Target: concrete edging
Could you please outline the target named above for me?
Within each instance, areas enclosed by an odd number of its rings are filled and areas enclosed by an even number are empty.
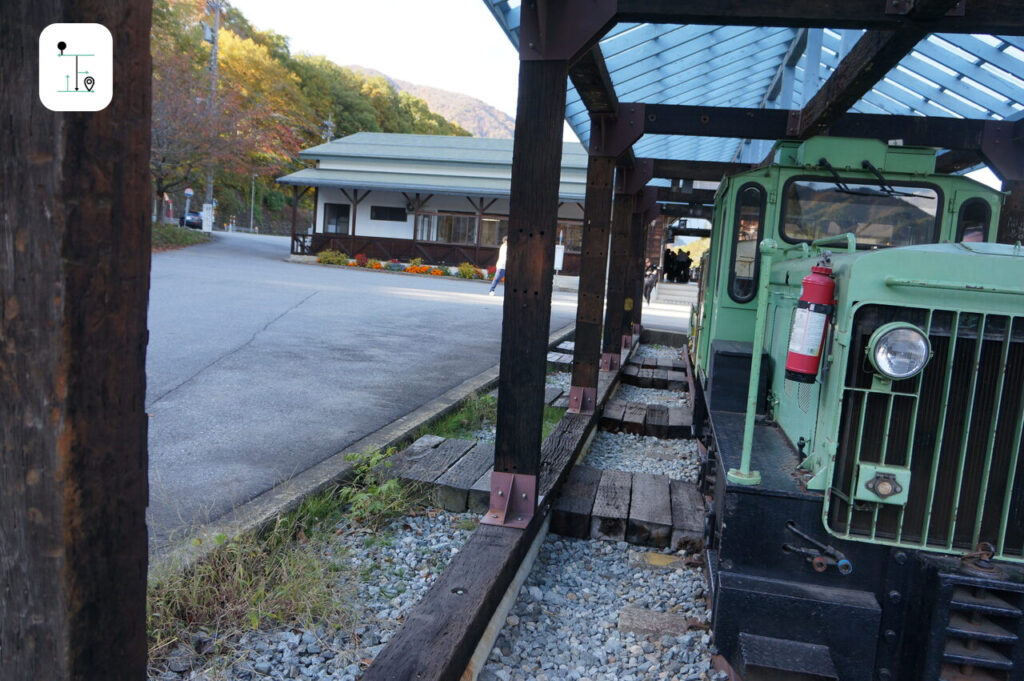
[[[352,477],[354,465],[346,458],[348,454],[397,446],[410,438],[415,431],[434,422],[457,408],[473,394],[492,389],[498,382],[499,365],[494,365],[411,412],[348,446],[328,458],[266,491],[191,534],[187,539],[168,549],[150,556],[149,574],[153,576],[167,570],[185,570],[217,547],[216,536],[232,537],[266,528],[281,515],[295,509],[306,497],[320,493],[332,485],[346,482]],[[573,335],[575,328],[574,321],[549,335],[549,347],[554,347]]]

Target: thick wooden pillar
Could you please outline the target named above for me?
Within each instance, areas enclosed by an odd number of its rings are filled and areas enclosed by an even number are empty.
[[[998,232],[998,242],[1012,244],[1019,242],[1024,243],[1024,181],[1003,181],[1003,190],[1010,192],[1001,210]]]
[[[134,681],[145,678],[147,646],[145,623],[147,552],[147,418],[144,410],[146,325],[150,253],[149,177],[151,69],[150,50],[151,3],[126,0],[8,0],[0,5],[0,135],[6,153],[0,154],[0,414],[0,678],[16,680]],[[55,113],[44,108],[38,98],[39,34],[48,24],[77,22],[104,24],[113,36],[113,99],[103,111]]]
[[[615,162],[613,158],[591,155],[588,161],[587,183],[576,323],[573,370],[569,404],[569,412],[588,414],[594,414],[601,354],[602,328],[612,204],[612,185]]]
[[[601,366],[602,370],[617,370],[620,365],[621,352],[625,339],[623,334],[626,306],[632,306],[632,299],[627,292],[627,281],[629,266],[629,239],[635,198],[633,194],[615,193],[612,212],[612,230],[609,258],[607,302],[605,315]]]
[[[643,276],[644,246],[647,242],[647,229],[646,214],[634,213],[633,233],[630,234],[631,260],[632,269],[630,276],[632,286],[631,291],[633,295],[633,308],[630,314],[630,325],[626,331],[637,337],[640,333],[640,322],[643,311]]]
[[[627,297],[623,322],[623,337],[630,337],[630,344],[639,333],[641,319],[643,299],[643,276],[644,244],[646,240],[646,232],[645,213],[633,212],[630,222],[629,250],[626,280]]]
[[[536,477],[539,473],[547,353],[562,144],[562,124],[565,108],[568,61],[520,61],[519,89],[511,182],[508,248],[502,334],[494,472],[532,476],[533,498],[536,502]],[[495,496],[495,481],[492,475],[492,501]]]

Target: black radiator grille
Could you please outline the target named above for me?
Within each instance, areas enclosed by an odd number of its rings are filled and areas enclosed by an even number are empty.
[[[992,543],[999,557],[1024,561],[1024,479],[1021,434],[1024,411],[1024,318],[979,313],[900,308],[872,305],[861,308],[855,316],[844,394],[837,461],[828,514],[830,529],[843,536],[958,553],[974,550],[979,542]],[[864,353],[872,331],[890,321],[909,321],[928,333],[934,354],[921,374],[909,380],[893,382],[891,391],[873,385],[874,371]],[[858,466],[863,463],[909,468],[912,477],[905,506],[853,500]]]

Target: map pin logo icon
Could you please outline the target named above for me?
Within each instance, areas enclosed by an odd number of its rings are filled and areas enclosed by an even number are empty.
[[[84,84],[88,91],[92,91],[95,84],[95,79],[91,76],[87,76],[84,80]]]

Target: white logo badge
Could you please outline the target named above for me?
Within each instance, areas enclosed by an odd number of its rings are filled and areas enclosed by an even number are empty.
[[[112,78],[113,44],[111,32],[104,25],[92,23],[57,23],[47,26],[42,32],[39,39],[39,97],[42,104],[51,111],[98,111],[104,109],[112,99]]]

